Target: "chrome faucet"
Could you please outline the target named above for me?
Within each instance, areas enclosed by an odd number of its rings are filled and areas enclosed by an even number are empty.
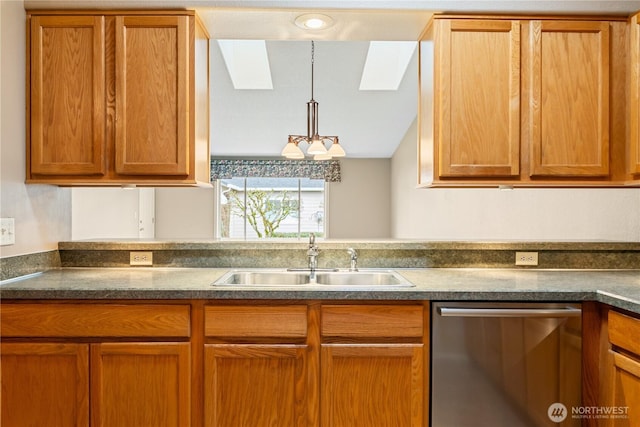
[[[315,280],[315,272],[317,268],[317,259],[319,252],[319,250],[315,242],[315,234],[310,232],[309,239],[309,246],[307,251],[308,261],[308,267],[310,271],[310,278]]]
[[[348,248],[347,251],[349,253],[350,257],[350,266],[349,271],[352,272],[356,272],[358,271],[357,264],[358,255],[357,251],[353,248]]]

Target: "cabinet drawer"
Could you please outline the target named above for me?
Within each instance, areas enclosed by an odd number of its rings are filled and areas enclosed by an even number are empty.
[[[190,305],[126,305],[104,304],[7,304],[1,306],[0,325],[2,337],[190,337]]]
[[[608,327],[609,339],[611,343],[633,353],[640,355],[640,320],[614,311],[609,311],[608,318]]]
[[[322,308],[321,332],[323,336],[356,337],[422,337],[424,331],[423,306],[415,306],[373,305],[368,306],[354,305],[329,305]]]
[[[205,335],[220,337],[279,337],[302,338],[307,336],[307,307],[303,305],[293,305],[291,306],[210,306],[205,308]]]

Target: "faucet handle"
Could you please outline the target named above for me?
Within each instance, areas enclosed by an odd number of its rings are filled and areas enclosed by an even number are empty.
[[[309,245],[311,246],[315,245],[315,233],[311,232],[313,233],[309,233]]]
[[[357,264],[358,255],[357,251],[353,248],[348,248],[347,251],[349,253],[350,257],[350,266],[349,271],[358,271]]]

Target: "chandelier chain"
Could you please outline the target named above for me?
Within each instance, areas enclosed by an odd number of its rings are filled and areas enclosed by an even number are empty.
[[[314,51],[315,49],[314,42],[312,39],[311,44],[311,101],[314,101]]]

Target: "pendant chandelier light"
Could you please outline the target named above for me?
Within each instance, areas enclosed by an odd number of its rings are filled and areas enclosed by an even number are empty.
[[[310,145],[307,150],[307,155],[312,155],[314,160],[327,160],[336,157],[344,157],[346,154],[340,145],[337,136],[321,136],[318,132],[318,104],[314,99],[314,43],[312,40],[311,45],[311,98],[307,105],[307,135],[288,135],[288,141],[281,154],[288,159],[302,159],[306,156],[299,145],[302,141]],[[327,148],[326,143],[330,144],[329,150]]]

